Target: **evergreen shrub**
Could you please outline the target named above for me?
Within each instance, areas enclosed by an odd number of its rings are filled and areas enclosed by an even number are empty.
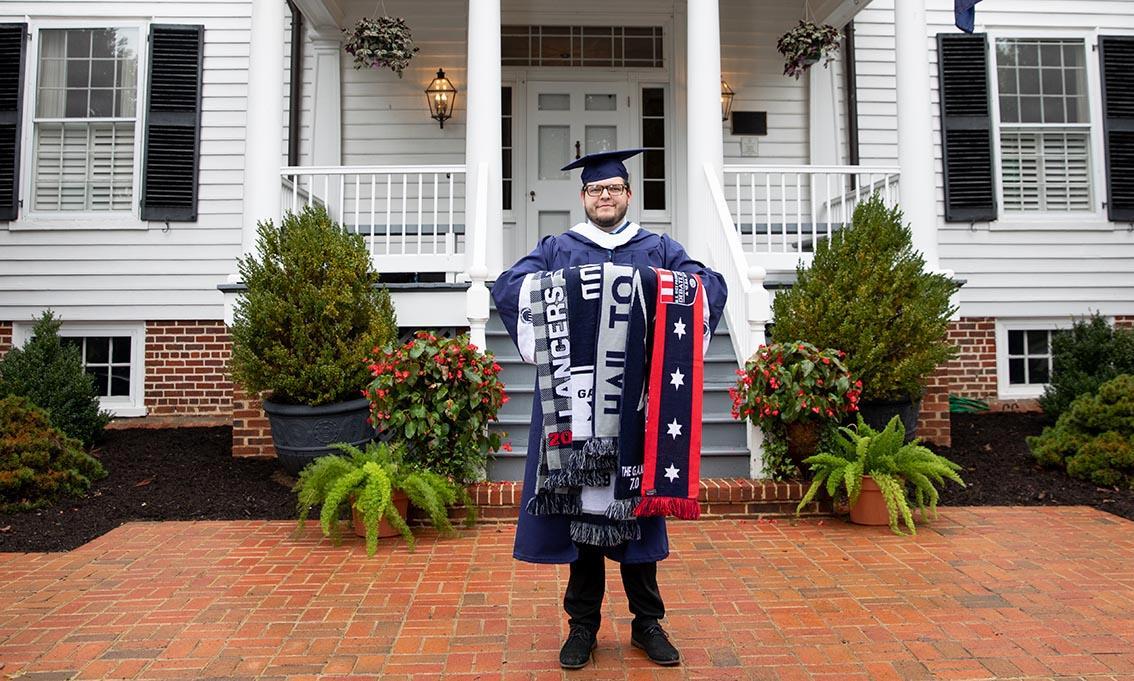
[[[1069,475],[1101,485],[1134,488],[1134,375],[1123,374],[1101,385],[1096,392],[1082,395],[1075,399],[1054,425],[1045,428],[1041,435],[1027,438],[1027,444],[1038,461],[1046,466],[1064,467]]]
[[[376,287],[378,276],[362,236],[344,231],[321,206],[307,206],[298,214],[288,213],[277,230],[270,220],[259,223],[257,252],[239,260],[239,270],[247,290],[236,306],[232,330],[233,350],[231,365],[235,381],[252,393],[270,391],[270,400],[285,404],[317,406],[357,399],[368,382],[367,356],[397,338],[396,319],[388,291]]]
[[[79,348],[63,343],[58,333],[62,323],[49,309],[35,322],[32,338],[21,348],[12,348],[0,362],[0,395],[19,395],[27,398],[34,404],[46,411],[52,425],[88,447],[96,442],[111,419],[110,414],[101,408],[94,378],[85,372]]]
[[[1096,313],[1089,318],[1077,320],[1071,329],[1052,335],[1051,347],[1052,357],[1052,379],[1039,400],[1040,406],[1052,422],[1056,421],[1078,396],[1096,392],[1101,384],[1121,374],[1134,374],[1134,329],[1114,329],[1103,317]]]
[[[819,241],[811,267],[797,266],[797,281],[789,290],[776,294],[773,306],[775,340],[803,340],[821,348],[838,348],[846,352],[846,369],[863,382],[861,401],[917,400],[920,396],[926,379],[943,363],[956,356],[956,348],[945,338],[949,319],[956,310],[949,302],[957,287],[947,276],[926,271],[924,258],[913,247],[911,230],[903,224],[903,215],[898,207],[887,208],[877,193],[855,209],[851,226],[834,233],[829,241]]]
[[[81,443],[53,427],[46,412],[24,397],[12,395],[0,400],[0,511],[5,513],[29,510],[40,507],[61,496],[67,495],[80,496],[89,488],[91,482],[106,475],[101,463],[83,450]]]

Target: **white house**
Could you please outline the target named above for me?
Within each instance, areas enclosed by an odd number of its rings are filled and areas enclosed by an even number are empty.
[[[569,158],[600,149],[643,145],[651,150],[631,163],[634,220],[675,236],[728,280],[727,330],[715,351],[721,370],[705,389],[722,392],[733,367],[763,341],[770,293],[823,235],[845,223],[856,203],[874,190],[902,206],[929,266],[965,280],[952,333],[963,355],[939,373],[923,407],[922,434],[948,442],[947,393],[1002,400],[1037,396],[1049,369],[1049,332],[1095,310],[1127,325],[1134,320],[1134,4],[1121,0],[984,0],[977,8],[977,33],[968,37],[953,27],[952,0],[633,0],[618,6],[587,0],[565,7],[549,0],[382,0],[276,0],[71,3],[17,0],[0,5],[0,348],[26,339],[32,318],[51,307],[65,319],[64,333],[82,338],[88,370],[98,376],[106,405],[120,415],[208,415],[234,419],[234,454],[268,453],[271,444],[259,406],[231,384],[223,368],[230,348],[224,322],[239,288],[234,261],[254,247],[256,223],[312,200],[326,204],[336,219],[366,236],[379,271],[393,285],[400,325],[469,328],[475,341],[507,354],[490,318],[487,287],[502,268],[578,218],[577,181],[557,169]],[[380,10],[406,19],[420,48],[404,75],[355,68],[342,47],[342,29]],[[842,58],[797,80],[784,77],[775,39],[803,18],[848,28]],[[757,471],[760,443],[716,412],[718,475]],[[457,91],[451,119],[434,120],[424,91],[441,70]],[[722,112],[724,82],[734,92],[727,121]]]

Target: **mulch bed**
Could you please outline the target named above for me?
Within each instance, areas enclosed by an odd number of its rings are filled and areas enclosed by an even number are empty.
[[[1024,438],[1041,432],[1045,423],[1044,415],[1037,413],[996,412],[983,414],[951,414],[952,447],[933,449],[964,467],[961,476],[967,485],[964,489],[950,482],[942,491],[940,504],[950,506],[1046,506],[1079,505],[1090,506],[1134,521],[1134,490],[1098,486],[1091,482],[1069,477],[1062,470],[1039,467],[1030,454]]]
[[[64,500],[46,508],[19,514],[0,514],[0,551],[9,552],[71,550],[131,520],[154,520],[295,519],[296,503],[287,478],[274,460],[234,458],[231,454],[231,427],[204,428],[107,430],[104,440],[94,452],[109,475],[94,483],[85,497]]]
[[[271,460],[236,459],[231,456],[231,429],[223,427],[205,428],[110,430],[96,452],[110,475],[94,484],[86,497],[59,502],[48,508],[17,514],[0,514],[0,552],[63,551],[77,547],[128,521],[147,520],[295,519],[295,499],[290,487],[292,480]],[[1023,437],[1040,433],[1044,422],[1040,414],[1001,412],[990,414],[952,414],[953,447],[935,449],[964,467],[965,489],[949,483],[942,491],[942,506],[969,505],[1088,505],[1134,521],[1134,491],[1103,488],[1035,465]]]

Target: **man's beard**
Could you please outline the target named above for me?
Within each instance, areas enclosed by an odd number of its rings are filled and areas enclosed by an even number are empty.
[[[619,226],[624,222],[628,209],[628,205],[610,219],[600,219],[596,212],[589,210],[585,211],[590,222],[604,231],[609,231]]]

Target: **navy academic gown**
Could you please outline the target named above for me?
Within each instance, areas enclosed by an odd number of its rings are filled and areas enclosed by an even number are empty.
[[[667,235],[661,235],[640,229],[628,242],[613,249],[601,247],[579,233],[569,231],[556,236],[545,237],[532,252],[500,275],[492,288],[493,300],[514,343],[517,338],[518,297],[526,274],[586,264],[609,262],[643,268],[652,266],[699,274],[707,292],[710,311],[710,331],[715,330],[725,306],[727,288],[722,276],[689,257],[681,245]],[[524,510],[534,491],[539,456],[539,443],[543,433],[542,407],[539,399],[533,399],[532,415],[527,447],[523,492],[513,554],[516,559],[534,563],[569,563],[577,560],[578,552],[569,534],[570,517],[562,515],[534,516]],[[642,539],[603,549],[606,556],[620,563],[641,563],[658,561],[668,557],[669,548],[664,517],[639,518]],[[537,378],[536,396],[539,391]]]

